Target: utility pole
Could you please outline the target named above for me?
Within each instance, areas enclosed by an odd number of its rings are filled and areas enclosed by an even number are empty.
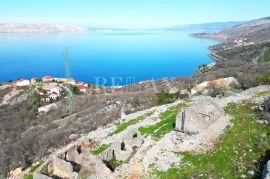
[[[266,47],[264,47],[261,57],[261,63],[265,62],[265,59]]]
[[[65,71],[65,77],[67,78],[71,78],[71,75],[70,62],[68,51],[68,49],[69,48],[65,47],[64,56]]]
[[[69,115],[72,115],[75,106],[73,96],[73,91],[71,85],[67,86],[69,87],[64,87],[67,92],[67,96],[66,96],[69,113]],[[67,78],[71,78],[71,72],[70,61],[68,52],[68,48],[66,46],[64,53],[64,57],[65,73],[65,77]]]

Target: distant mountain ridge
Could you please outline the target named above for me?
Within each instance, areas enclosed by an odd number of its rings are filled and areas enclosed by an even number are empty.
[[[201,32],[213,32],[221,30],[227,27],[230,27],[240,25],[246,22],[244,21],[233,21],[229,22],[218,22],[208,23],[196,24],[182,25],[170,27],[167,29],[172,30],[185,30]]]
[[[37,24],[31,24],[15,23],[11,23],[3,24],[4,23],[0,24],[0,33],[52,33],[71,32],[85,32],[90,30],[86,28],[85,27],[73,25],[61,24],[47,24],[43,23]]]
[[[201,33],[195,34],[192,36],[202,38],[219,39],[226,42],[230,42],[240,38],[245,39],[247,39],[247,41],[257,42],[264,41],[270,39],[270,17],[267,17],[263,18],[254,20],[238,25],[232,27],[228,27],[221,30],[215,33]]]

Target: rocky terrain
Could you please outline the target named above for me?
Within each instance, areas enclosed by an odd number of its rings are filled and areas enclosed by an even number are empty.
[[[61,24],[0,24],[0,33],[53,33],[72,32],[85,32],[89,31],[88,29],[80,26],[71,25]]]
[[[85,177],[100,178],[132,178],[157,177],[156,171],[167,171],[171,168],[177,167],[181,167],[183,157],[181,153],[186,152],[199,153],[208,151],[213,149],[220,136],[226,127],[233,124],[230,122],[231,116],[226,114],[222,109],[231,103],[238,103],[243,101],[252,100],[257,104],[261,104],[269,96],[257,94],[270,91],[269,85],[249,89],[240,93],[235,93],[227,97],[217,98],[213,98],[206,96],[197,96],[188,101],[179,100],[171,104],[159,106],[131,114],[118,119],[113,123],[82,136],[77,140],[52,153],[51,155],[42,159],[35,171],[32,171],[34,178],[45,177],[50,178],[56,176],[63,178],[81,178]],[[174,128],[164,128],[162,127],[171,123],[164,122],[172,116],[176,115],[173,120],[176,121],[176,128],[178,122],[181,123],[182,118],[182,114],[177,111],[186,110],[186,115],[185,127],[183,131],[174,130]],[[198,113],[211,114],[214,113],[209,119],[194,117],[190,116]],[[31,173],[31,168],[23,172],[19,172],[16,176],[13,174],[12,178],[27,176]],[[75,164],[79,166],[78,170],[74,168]],[[72,167],[60,167],[63,165],[69,165]],[[161,126],[157,127],[160,123],[164,123]],[[155,127],[156,129],[152,131],[150,129]],[[131,123],[134,119],[137,122]],[[187,112],[189,110],[193,111],[190,113]],[[199,121],[192,121],[195,119]],[[151,131],[144,130],[148,129]]]
[[[72,103],[68,102],[68,94],[63,83],[47,82],[35,82],[25,86],[18,86],[14,83],[0,84],[0,176],[6,177],[12,169],[9,178],[60,178],[84,178],[88,176],[104,178],[104,174],[109,178],[136,178],[140,177],[173,178],[180,176],[184,178],[198,177],[215,178],[227,178],[236,177],[249,178],[261,176],[264,166],[270,158],[269,153],[269,117],[267,113],[269,106],[266,99],[270,97],[269,86],[270,82],[269,27],[270,18],[264,18],[224,30],[214,34],[197,34],[196,37],[221,39],[221,44],[210,47],[212,51],[211,57],[216,61],[212,64],[202,64],[194,76],[190,77],[151,81],[146,81],[136,84],[119,88],[110,88],[92,87],[85,93],[72,94]],[[62,95],[55,101],[47,102],[43,96],[46,92],[46,87],[53,85],[63,89]],[[39,109],[50,104],[54,104],[58,107],[39,116]],[[43,85],[45,92],[39,90]]]

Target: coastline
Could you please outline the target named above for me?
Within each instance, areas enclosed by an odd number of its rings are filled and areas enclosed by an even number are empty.
[[[174,35],[176,36],[180,36],[179,40],[177,39],[178,43],[181,43],[181,39],[185,37],[183,43],[191,41],[191,46],[189,43],[187,48],[192,49],[192,45],[194,44],[201,55],[190,55],[186,52],[182,52],[178,53],[177,58],[169,56],[171,54],[164,53],[164,56],[169,55],[168,57],[172,61],[177,60],[178,61],[176,65],[172,65],[171,61],[165,62],[161,57],[162,63],[167,63],[168,70],[172,70],[172,72],[167,73],[167,71],[163,70],[159,67],[155,67],[155,72],[148,75],[140,75],[141,70],[135,70],[131,72],[136,74],[136,82],[131,84],[131,85],[139,83],[142,81],[146,81],[150,80],[159,81],[164,79],[168,80],[185,77],[192,77],[195,73],[199,66],[199,65],[213,62],[213,59],[209,57],[210,52],[206,49],[210,49],[209,47],[217,43],[211,40],[207,41],[194,40],[194,36],[189,38],[188,32],[180,32],[176,34],[173,32],[170,36]],[[32,73],[19,74],[15,73],[14,74],[15,77],[11,80],[15,81],[18,78],[29,78],[36,77],[40,78],[45,75],[56,76],[54,73],[42,73],[43,70],[39,70],[36,76],[32,76]],[[95,84],[95,79],[91,77],[87,78],[81,78],[81,76],[85,75],[87,71],[83,70],[78,75],[74,75],[74,79]],[[0,83],[5,83],[9,80],[4,75]],[[130,85],[123,80],[123,82],[120,82],[119,85],[124,86]],[[109,80],[110,80],[108,75],[112,73],[107,73],[103,76]],[[181,48],[185,48],[185,45],[178,45],[175,47]],[[183,67],[187,64],[188,68],[182,70],[181,67]],[[121,77],[127,73],[120,73]],[[134,62],[135,66],[136,64],[140,65],[138,62]],[[113,85],[109,84],[105,85],[109,87]],[[150,64],[152,59],[156,59],[151,57],[150,60]],[[150,65],[148,65],[147,68],[151,69]],[[189,62],[185,62],[186,57]],[[78,58],[79,61],[83,58]],[[29,72],[33,71],[30,68]],[[75,58],[77,54],[74,53]],[[143,56],[146,60],[148,58]],[[92,76],[98,75],[97,73]],[[159,38],[158,36],[153,38]],[[12,69],[12,66],[8,67]],[[103,67],[97,67],[101,69]],[[93,59],[93,64],[95,61]],[[62,77],[61,75],[56,75]],[[14,75],[12,74],[7,76]],[[163,38],[163,34],[161,37]],[[36,55],[32,55],[35,57]],[[160,68],[160,72],[158,71]],[[84,64],[84,62],[81,63]],[[77,62],[80,63],[82,62]],[[86,64],[87,65],[90,63]]]

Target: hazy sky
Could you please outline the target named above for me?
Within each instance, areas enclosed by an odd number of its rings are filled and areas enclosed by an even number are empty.
[[[270,0],[0,0],[0,23],[18,23],[38,23],[42,22],[49,23],[70,23],[82,25],[97,26],[117,26],[140,27],[154,27],[186,24],[225,21],[234,21],[249,20],[263,17],[270,16]]]

